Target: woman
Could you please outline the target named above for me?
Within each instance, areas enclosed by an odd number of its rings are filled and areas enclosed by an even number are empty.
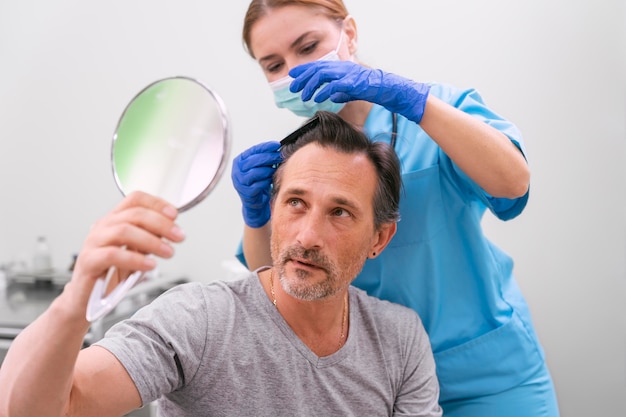
[[[487,208],[502,220],[512,219],[522,211],[528,199],[529,175],[521,135],[515,126],[486,107],[476,90],[461,90],[448,85],[419,83],[376,69],[370,69],[357,61],[357,25],[340,0],[252,0],[244,20],[243,39],[250,55],[259,63],[275,95],[276,104],[306,118],[321,109],[337,112],[343,119],[363,129],[372,140],[391,140],[402,163],[404,191],[397,234],[383,254],[372,253],[354,284],[372,295],[411,307],[419,313],[431,338],[441,390],[440,400],[446,416],[558,416],[558,408],[553,384],[525,302],[512,274],[512,259],[486,239],[481,229],[481,217]],[[267,142],[252,147],[234,159],[232,177],[243,204],[245,227],[240,258],[251,270],[270,263],[269,234],[269,191],[275,164],[280,162],[279,143]]]

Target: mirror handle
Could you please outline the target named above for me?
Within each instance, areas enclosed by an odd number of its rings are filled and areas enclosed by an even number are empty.
[[[106,278],[99,278],[96,282],[90,296],[87,307],[86,318],[90,323],[99,319],[113,310],[125,295],[144,277],[145,273],[141,271],[137,271],[133,273],[125,280],[120,284],[117,285],[109,295],[105,297],[106,290],[115,271],[115,267],[111,266],[107,273]]]

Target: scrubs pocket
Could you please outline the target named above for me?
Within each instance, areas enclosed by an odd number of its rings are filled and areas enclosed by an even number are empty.
[[[506,324],[464,344],[434,354],[437,369],[437,373],[441,387],[440,401],[442,402],[493,394],[506,390],[522,382],[538,371],[543,365],[544,359],[536,340],[527,332],[526,327],[520,318],[515,313]]]

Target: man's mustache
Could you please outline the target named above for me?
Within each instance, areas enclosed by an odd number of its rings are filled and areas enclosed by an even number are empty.
[[[292,260],[305,261],[303,262],[309,263],[314,266],[326,270],[327,272],[333,270],[332,262],[320,251],[316,249],[305,249],[300,246],[291,246],[284,251],[281,256],[280,263],[284,265],[287,261]]]

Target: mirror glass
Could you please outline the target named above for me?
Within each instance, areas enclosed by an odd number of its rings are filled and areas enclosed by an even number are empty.
[[[174,205],[182,212],[202,201],[214,187],[222,175],[226,165],[230,143],[229,122],[224,103],[220,97],[207,86],[191,78],[179,76],[159,80],[142,89],[129,103],[120,118],[113,137],[111,160],[115,182],[123,195],[139,190],[161,197]],[[87,311],[87,319],[91,322],[102,317],[112,310],[132,287],[143,278],[144,274],[136,271],[114,288],[110,288],[111,277],[115,274],[115,268],[110,268],[106,277],[97,280],[91,295]]]
[[[130,102],[119,121],[113,140],[112,153],[112,167],[116,183],[124,196],[135,190],[140,190],[162,197],[183,211],[200,202],[216,184],[224,168],[229,144],[227,116],[222,101],[209,89],[195,80],[182,77],[176,77],[157,81],[144,89]]]

